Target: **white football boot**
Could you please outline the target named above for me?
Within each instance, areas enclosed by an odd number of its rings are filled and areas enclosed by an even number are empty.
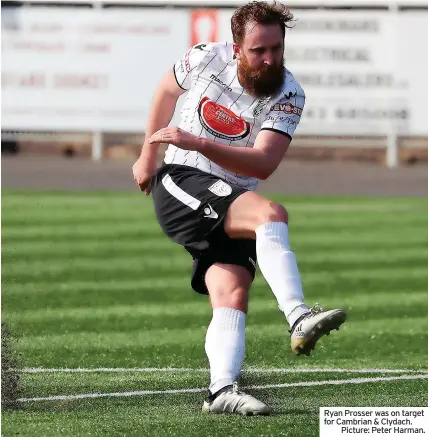
[[[209,396],[205,401],[202,408],[202,412],[207,413],[214,413],[218,414],[229,413],[238,413],[246,416],[255,415],[270,415],[270,408],[262,402],[250,395],[239,390],[237,385],[235,382],[232,386],[228,386],[221,390],[212,401]]]
[[[324,335],[329,335],[331,330],[335,329],[338,330],[341,325],[345,322],[346,316],[345,311],[341,309],[325,310],[316,303],[309,311],[308,313],[302,315],[293,326],[290,332],[291,334],[291,350],[298,355],[304,354],[309,356],[311,352],[315,347],[317,341]]]

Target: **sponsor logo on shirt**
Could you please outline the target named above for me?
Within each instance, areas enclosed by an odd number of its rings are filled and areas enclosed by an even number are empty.
[[[242,118],[238,116],[230,110],[223,106],[216,103],[205,96],[199,103],[198,112],[201,125],[211,134],[219,138],[233,140],[239,140],[244,138],[250,133],[250,124]]]
[[[227,90],[231,92],[232,92],[232,88],[227,85],[223,82],[216,76],[213,74],[211,74],[210,78],[215,82],[217,83],[223,87]]]
[[[300,116],[301,116],[302,112],[302,108],[300,108],[296,106],[289,102],[285,103],[278,103],[274,105],[271,107],[271,111],[274,111],[283,112],[286,114],[294,114]]]
[[[185,53],[184,60],[187,74],[188,73],[189,73],[191,69],[190,64],[190,62],[189,58],[191,50],[189,50]]]
[[[280,122],[284,122],[292,126],[297,126],[299,122],[297,121],[299,120],[294,119],[290,116],[284,116],[286,117],[280,116],[268,116],[266,120],[267,121]]]

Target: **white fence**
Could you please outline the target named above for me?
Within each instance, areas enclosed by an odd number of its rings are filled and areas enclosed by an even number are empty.
[[[231,40],[230,21],[233,9],[143,8],[62,8],[38,7],[2,8],[2,130],[40,131],[44,130],[93,132],[94,158],[99,159],[102,153],[101,132],[142,132],[146,123],[152,97],[159,80],[193,43],[197,42]],[[385,135],[389,137],[388,162],[391,167],[397,164],[396,136],[428,136],[425,107],[428,100],[428,51],[423,47],[428,38],[428,10],[412,11],[401,6],[428,6],[427,2],[388,2],[386,10],[309,10],[295,9],[296,25],[286,36],[286,64],[302,84],[307,94],[306,107],[297,133],[308,135]],[[345,1],[320,2],[325,6],[350,5]],[[311,6],[311,1],[299,5]],[[359,0],[360,5],[369,3]]]

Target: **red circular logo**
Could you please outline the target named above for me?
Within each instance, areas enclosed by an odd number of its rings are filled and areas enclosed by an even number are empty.
[[[247,136],[250,130],[250,124],[242,118],[238,116],[228,109],[223,106],[218,104],[207,97],[205,97],[200,101],[198,110],[200,122],[207,131],[213,135],[220,138],[232,140],[238,140]]]

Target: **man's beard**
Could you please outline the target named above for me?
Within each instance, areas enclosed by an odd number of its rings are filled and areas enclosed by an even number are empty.
[[[251,95],[258,98],[264,98],[273,96],[281,90],[284,82],[284,68],[283,59],[279,65],[270,65],[264,64],[261,68],[256,70],[251,67],[245,57],[243,57],[238,64],[238,74],[239,80],[244,89]]]

